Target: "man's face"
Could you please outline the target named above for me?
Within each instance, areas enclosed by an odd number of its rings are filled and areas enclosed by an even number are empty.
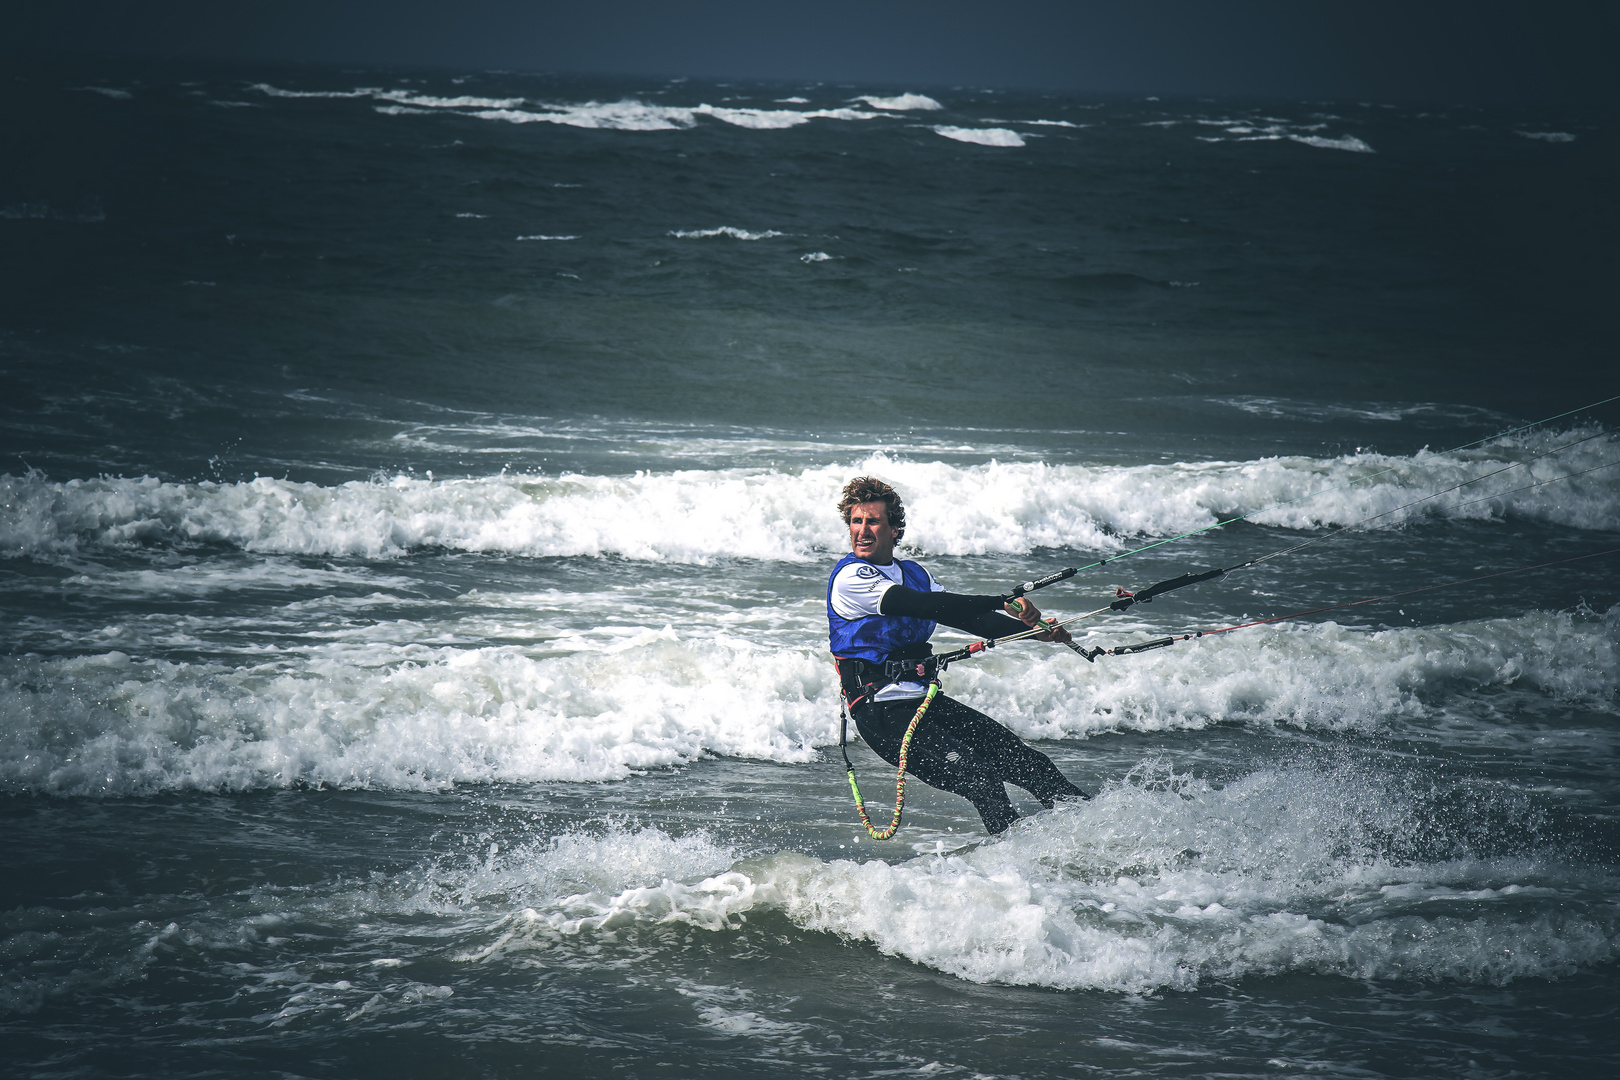
[[[886,504],[881,500],[854,505],[850,510],[849,523],[851,549],[857,557],[879,565],[891,565],[897,537],[894,529],[889,522]]]

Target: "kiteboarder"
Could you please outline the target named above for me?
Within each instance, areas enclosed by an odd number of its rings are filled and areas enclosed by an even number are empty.
[[[1028,599],[950,593],[919,563],[894,557],[894,548],[905,532],[905,510],[899,495],[888,483],[862,475],[846,484],[838,508],[848,526],[851,551],[836,564],[828,580],[827,605],[831,651],[836,659],[845,703],[863,740],[883,759],[898,766],[905,732],[935,676],[929,639],[939,622],[990,639],[1040,626],[1040,613]],[[907,770],[930,785],[963,796],[973,803],[990,834],[1001,834],[1018,817],[1003,784],[1020,786],[1049,809],[1057,799],[1090,797],[1061,774],[1051,760],[987,715],[937,692],[907,749]],[[1060,626],[1037,639],[1063,643],[1071,636]]]

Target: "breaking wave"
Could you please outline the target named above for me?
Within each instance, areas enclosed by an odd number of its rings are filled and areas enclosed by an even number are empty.
[[[716,228],[696,230],[670,230],[667,235],[678,238],[708,238],[723,235],[734,239],[751,241],[779,237],[785,233],[769,229],[758,232],[752,232],[732,226],[721,226]]]
[[[937,111],[943,109],[942,105],[934,99],[925,95],[909,93],[888,97],[864,95],[855,99],[864,102],[873,108],[891,111]]]
[[[852,108],[804,110],[784,109],[733,108],[703,104],[688,107],[657,105],[630,99],[613,102],[556,103],[532,101],[525,98],[440,97],[407,91],[365,87],[347,91],[292,91],[258,83],[252,88],[268,96],[282,98],[367,98],[386,103],[378,109],[395,114],[420,114],[445,111],[482,119],[518,123],[547,123],[589,129],[632,131],[661,131],[693,128],[703,116],[739,127],[768,130],[795,127],[817,119],[856,120],[871,119],[884,113]]]
[[[1026,145],[1025,138],[1015,131],[1004,128],[965,128],[947,125],[936,125],[931,129],[937,134],[956,141],[995,147],[1022,147]]]
[[[618,555],[634,559],[702,563],[725,557],[803,561],[844,545],[834,506],[842,484],[857,471],[879,474],[900,488],[921,527],[907,538],[919,552],[950,555],[1022,553],[1049,546],[1115,552],[1135,537],[1178,535],[1247,511],[1258,524],[1295,529],[1342,526],[1381,514],[1380,527],[1438,520],[1528,519],[1588,530],[1620,530],[1619,438],[1602,434],[1554,455],[1530,459],[1591,432],[1499,442],[1467,452],[1396,457],[1366,452],[1333,458],[1279,457],[1250,461],[1131,466],[1049,465],[1033,461],[961,466],[876,455],[847,464],[790,471],[742,468],[592,476],[504,475],[430,481],[403,476],[329,486],[263,477],[242,483],[170,482],[149,477],[50,481],[38,474],[0,476],[0,554],[45,556],[99,546],[214,543],[265,553],[388,556],[430,548],[543,556]],[[1404,508],[1424,496],[1505,469],[1490,478]]]
[[[804,763],[837,739],[837,692],[818,620],[796,607],[786,612],[799,644],[754,643],[722,630],[682,637],[668,628],[610,640],[573,640],[540,656],[513,646],[471,648],[341,640],[245,665],[134,659],[120,650],[67,658],[0,660],[0,789],[74,796],[132,795],[179,789],[240,790],[308,785],[435,790],[459,782],[603,781],[693,761],[705,754]],[[1109,731],[1186,731],[1230,723],[1324,731],[1406,731],[1444,720],[1448,709],[1488,694],[1551,699],[1613,714],[1620,710],[1620,612],[1599,617],[1544,613],[1462,624],[1368,632],[1328,624],[1262,628],[1140,656],[1081,664],[1066,650],[1006,648],[947,674],[947,691],[1031,739],[1081,738]],[[1469,737],[1496,738],[1486,724]]]
[[[897,861],[817,858],[788,851],[745,857],[701,834],[677,839],[653,828],[567,835],[491,853],[460,868],[435,864],[365,898],[364,910],[445,915],[487,910],[491,896],[519,906],[463,944],[457,960],[477,964],[509,962],[539,953],[555,961],[638,924],[733,934],[760,920],[859,942],[973,982],[1139,993],[1194,990],[1206,981],[1300,973],[1490,985],[1568,975],[1615,959],[1620,918],[1609,877],[1538,846],[1507,856],[1436,824],[1423,792],[1349,765],[1262,768],[1221,787],[1178,774],[1152,759],[1090,801],[1022,821],[1006,836],[973,849]]]

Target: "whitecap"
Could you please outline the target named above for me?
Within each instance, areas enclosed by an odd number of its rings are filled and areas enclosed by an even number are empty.
[[[415,584],[411,578],[376,573],[366,569],[333,567],[311,568],[283,558],[255,559],[245,565],[233,558],[177,566],[163,569],[94,570],[78,573],[63,579],[61,585],[80,595],[123,598],[206,597],[251,590],[314,589],[324,591],[351,588],[411,590]]]
[[[807,253],[800,256],[800,261],[806,263],[813,263],[829,261],[837,257],[821,251],[816,252]]]
[[[658,106],[627,100],[609,104],[590,102],[580,105],[543,104],[536,107],[539,111],[510,109],[477,110],[466,114],[480,118],[517,123],[541,122],[596,129],[648,131],[688,129],[696,125],[699,118],[705,116],[739,127],[768,130],[795,127],[818,118],[849,120],[872,119],[876,114],[850,109],[801,111],[725,108],[703,104],[693,107]]]
[[[577,834],[454,865],[441,858],[347,902],[366,911],[483,912],[483,897],[509,896],[513,910],[486,928],[487,944],[466,949],[455,958],[473,964],[519,956],[641,925],[730,934],[761,913],[777,914],[805,932],[857,942],[971,982],[1143,994],[1296,973],[1366,980],[1442,980],[1488,986],[1563,976],[1611,963],[1620,951],[1613,912],[1602,899],[1614,891],[1613,874],[1576,864],[1554,849],[1501,858],[1473,854],[1461,837],[1451,841],[1455,856],[1421,856],[1444,833],[1422,791],[1347,765],[1261,769],[1220,786],[1179,774],[1150,759],[1092,801],[1041,815],[970,851],[911,858],[820,859],[786,850],[723,863],[727,850],[702,836],[678,838],[656,829]],[[705,1021],[729,1034],[788,1035],[795,1027],[742,1008],[745,991],[687,983]]]
[[[541,556],[618,555],[635,559],[702,563],[720,557],[803,560],[840,547],[844,538],[827,505],[851,473],[874,473],[899,486],[929,529],[907,536],[921,551],[955,555],[1028,552],[1042,546],[1118,551],[1134,536],[1174,536],[1210,525],[1237,509],[1261,525],[1294,529],[1332,528],[1382,514],[1381,527],[1429,521],[1526,519],[1591,530],[1620,530],[1620,468],[1573,474],[1612,462],[1620,448],[1617,437],[1579,429],[1574,432],[1539,431],[1456,453],[1376,454],[1115,466],[1008,461],[961,465],[876,454],[803,470],[688,469],[620,476],[501,475],[437,481],[406,476],[325,486],[266,477],[235,484],[168,482],[149,477],[51,481],[38,474],[0,476],[0,553],[51,556],[96,547],[154,543],[220,543],[265,553],[394,556],[428,547]],[[1515,463],[1513,471],[1401,509],[1427,495]],[[1552,456],[1528,459],[1589,435],[1599,435]],[[717,501],[732,507],[722,522],[711,517]],[[818,263],[835,257],[814,251],[800,258]]]
[[[816,598],[771,609],[768,634],[727,619],[690,623],[684,633],[620,626],[563,637],[557,621],[576,597],[493,597],[466,635],[479,641],[482,627],[554,639],[540,655],[515,646],[421,645],[418,625],[363,625],[322,642],[253,657],[243,664],[138,659],[121,649],[64,658],[0,658],[0,789],[72,796],[126,796],[173,790],[247,790],[308,785],[429,791],[464,782],[607,781],[715,755],[793,763],[810,762],[837,738],[838,690],[825,651],[824,608]],[[1086,666],[1063,650],[1005,648],[948,672],[947,691],[970,706],[987,709],[1024,739],[1082,738],[1110,731],[1153,733],[1229,725],[1424,735],[1455,707],[1486,693],[1570,704],[1611,717],[1620,709],[1620,606],[1601,616],[1533,612],[1510,618],[1374,631],[1326,623],[1257,627],[1133,657],[1108,657]],[[130,572],[63,582],[66,591],[146,593],[172,581],[181,595],[209,595],[230,587],[219,567],[204,566],[191,575]],[[365,585],[369,572],[269,567],[249,587]],[[1610,753],[1614,739],[1602,730],[1577,729],[1567,737],[1588,753]],[[1515,746],[1519,732],[1486,725],[1468,731],[1475,743]],[[1141,633],[1112,622],[1082,642],[1120,643]],[[460,601],[477,616],[483,599]]]
[[[272,97],[295,99],[308,98],[325,98],[344,99],[368,97],[380,97],[388,92],[380,88],[359,88],[349,91],[298,91],[281,89],[265,83],[257,83],[248,87]]]
[[[942,105],[934,99],[925,95],[909,93],[886,97],[869,95],[860,96],[854,99],[865,103],[873,108],[888,111],[936,111],[944,109]]]
[[[532,234],[530,235],[520,235],[514,238],[518,241],[561,241],[576,240],[580,238],[579,235],[562,235]]]
[[[690,107],[655,105],[631,99],[609,102],[559,103],[533,102],[525,98],[490,98],[466,95],[445,97],[365,86],[351,91],[291,91],[260,83],[251,87],[269,96],[287,98],[372,98],[385,104],[374,106],[377,112],[389,115],[423,114],[439,110],[450,110],[466,116],[512,123],[547,123],[601,130],[654,131],[692,128],[703,115],[739,127],[768,130],[795,127],[816,119],[866,120],[879,114],[852,108],[809,110],[738,108],[701,104]]]
[[[1040,119],[1030,120],[1010,120],[994,118],[982,118],[981,122],[988,125],[1021,124],[1028,126],[1039,126],[1058,127],[1076,129],[1094,126],[1090,124],[1078,124],[1067,121],[1056,121]]]
[[[772,110],[723,108],[701,105],[691,111],[699,115],[707,115],[739,127],[768,130],[792,127],[806,123],[813,119],[865,120],[873,118],[874,114],[852,109],[815,110],[811,111]]]
[[[730,226],[722,226],[717,228],[697,230],[670,230],[667,235],[678,238],[704,238],[720,236],[727,236],[735,239],[749,241],[779,237],[786,234],[775,230],[765,230],[758,233]]]
[[[1398,846],[1434,829],[1413,798],[1352,770],[1275,769],[1259,771],[1221,787],[1147,770],[1136,782],[1113,785],[1092,802],[1033,818],[999,841],[961,855],[925,857],[902,863],[815,860],[787,853],[740,865],[729,874],[698,883],[682,900],[705,913],[693,925],[723,923],[756,907],[776,908],[801,927],[860,942],[970,981],[1135,993],[1194,989],[1207,981],[1300,972],[1366,979],[1446,979],[1488,985],[1561,975],[1609,963],[1619,951],[1611,913],[1590,900],[1592,875],[1551,854],[1518,859],[1401,860]],[[1482,898],[1448,913],[1384,890],[1409,884],[1495,895],[1527,884],[1549,889],[1557,897],[1532,913]]]
[[[447,98],[396,90],[377,92],[373,96],[401,104],[430,109],[511,109],[525,104],[526,98],[503,98],[499,99],[469,96]]]
[[[964,128],[947,125],[936,125],[931,128],[935,133],[950,139],[962,142],[994,147],[1022,147],[1026,145],[1024,137],[1014,131],[1004,128]]]
[[[1374,149],[1356,136],[1346,135],[1336,138],[1288,133],[1287,138],[1314,147],[1341,150],[1362,153],[1374,153]]]
[[[121,651],[59,660],[0,661],[0,788],[82,796],[117,796],[171,790],[250,790],[305,785],[434,791],[459,782],[603,781],[696,760],[707,753],[789,762],[810,762],[834,734],[831,669],[822,656],[806,650],[789,654],[744,642],[685,642],[668,629],[620,642],[623,648],[536,659],[513,647],[461,648],[343,642],[248,666],[135,659]]]
[[[1577,136],[1571,133],[1556,131],[1540,131],[1536,132],[1516,130],[1515,134],[1531,139],[1552,143],[1567,143],[1575,141]]]
[[[516,123],[550,123],[590,129],[634,131],[666,131],[693,127],[696,122],[694,109],[644,104],[632,99],[612,103],[588,102],[576,105],[537,104],[535,110],[509,109],[476,110],[465,114],[479,118]]]

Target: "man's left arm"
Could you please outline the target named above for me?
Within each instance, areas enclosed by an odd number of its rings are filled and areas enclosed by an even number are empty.
[[[883,593],[880,614],[929,619],[980,637],[997,639],[1038,626],[1040,613],[1028,600],[1021,621],[1005,614],[1003,597],[994,595],[960,594],[941,591],[925,592],[894,584]],[[1067,640],[1067,633],[1060,628],[1053,640]]]

